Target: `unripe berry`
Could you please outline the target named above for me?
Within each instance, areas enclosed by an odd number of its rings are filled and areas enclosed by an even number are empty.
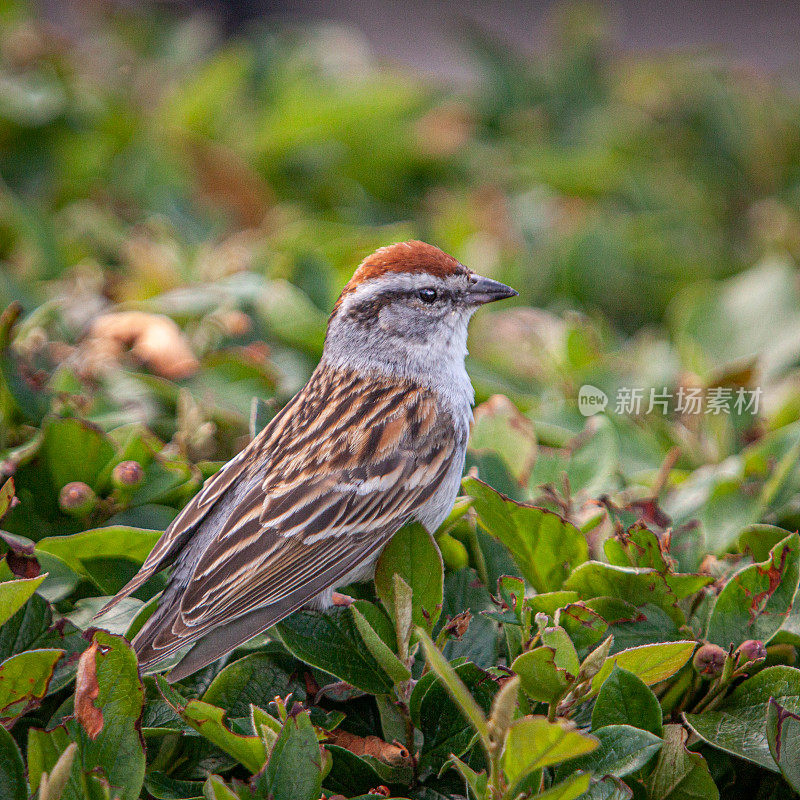
[[[468,552],[464,544],[448,534],[443,534],[437,538],[437,543],[441,552],[443,561],[446,567],[451,570],[458,570],[468,565],[469,561],[469,557]]]
[[[727,654],[725,650],[717,645],[708,643],[698,648],[693,657],[693,665],[698,674],[705,678],[714,678],[719,676],[722,672],[725,662]]]
[[[137,488],[142,484],[144,477],[144,472],[141,466],[137,461],[132,460],[128,460],[119,463],[114,468],[112,472],[112,482],[115,488],[131,490]]]
[[[745,664],[761,662],[765,660],[767,655],[766,647],[762,641],[758,640],[746,640],[736,649],[735,654],[737,661],[737,666],[741,666]]]
[[[59,496],[59,505],[62,511],[69,515],[78,518],[84,518],[96,508],[98,500],[96,495],[92,488],[80,481],[75,481],[67,484],[61,489]]]

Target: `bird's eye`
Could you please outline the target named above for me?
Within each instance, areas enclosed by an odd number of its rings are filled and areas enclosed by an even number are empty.
[[[418,296],[421,301],[427,304],[433,303],[437,297],[437,293],[435,289],[431,288],[423,288],[417,291]]]

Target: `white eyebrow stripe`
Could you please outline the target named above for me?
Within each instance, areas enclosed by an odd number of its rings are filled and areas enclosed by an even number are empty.
[[[455,288],[465,276],[455,275],[444,278],[427,272],[405,273],[389,272],[378,277],[367,279],[346,295],[343,301],[343,305],[348,308],[355,304],[367,301],[386,292],[405,292],[427,287],[450,289]]]

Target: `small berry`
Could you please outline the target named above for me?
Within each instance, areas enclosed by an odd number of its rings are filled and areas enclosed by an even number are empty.
[[[468,552],[464,544],[448,534],[443,534],[436,539],[445,565],[449,570],[457,570],[467,566],[469,562],[469,557]]]
[[[737,659],[737,666],[742,666],[749,663],[755,663],[764,661],[767,655],[766,648],[763,642],[759,640],[747,640],[739,646],[735,652]]]
[[[144,477],[144,472],[141,466],[137,461],[132,460],[128,460],[119,463],[114,468],[112,472],[112,482],[116,488],[127,489],[136,489],[142,484]]]
[[[706,678],[713,678],[719,676],[722,672],[727,655],[725,650],[717,645],[708,643],[701,646],[695,653],[693,659],[693,665],[698,674]]]
[[[97,505],[98,499],[94,491],[85,483],[78,481],[67,483],[61,490],[59,496],[59,505],[62,511],[71,516],[79,518],[85,517],[93,511]]]

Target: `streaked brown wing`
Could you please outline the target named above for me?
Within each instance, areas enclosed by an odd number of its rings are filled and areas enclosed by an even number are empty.
[[[452,422],[439,415],[431,395],[407,384],[392,383],[368,392],[351,387],[346,405],[335,402],[337,393],[330,392],[327,402],[314,408],[311,402],[298,407],[287,424],[280,445],[269,460],[263,478],[238,499],[234,513],[220,526],[184,577],[180,560],[173,578],[185,583],[185,589],[141,631],[135,643],[142,662],[159,660],[221,625],[265,607],[275,606],[275,618],[265,615],[265,628],[337,582],[382,546],[439,486],[453,459]]]
[[[266,450],[265,441],[281,427],[282,421],[291,414],[296,403],[302,399],[299,393],[270,423],[252,442],[229,461],[216,473],[207,479],[202,488],[181,511],[158,540],[139,571],[96,616],[104,614],[121,600],[134,592],[156,573],[172,563],[192,536],[198,529],[219,500],[238,482],[245,479],[248,470],[252,468],[254,457],[262,456]]]

